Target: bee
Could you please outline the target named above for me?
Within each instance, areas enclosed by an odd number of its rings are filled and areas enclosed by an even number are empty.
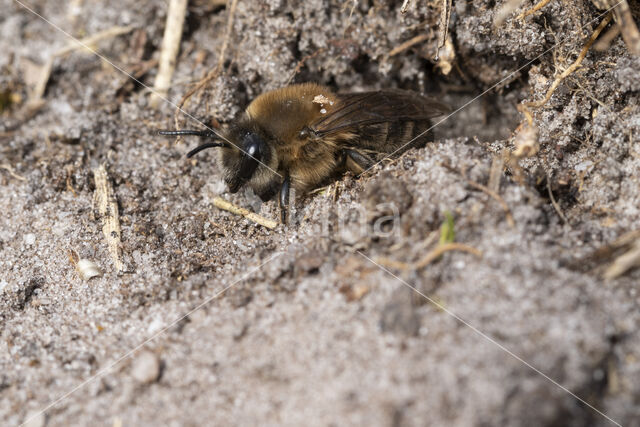
[[[215,147],[221,148],[220,160],[226,183],[233,194],[246,184],[264,201],[270,200],[279,194],[281,221],[285,223],[288,210],[290,189],[294,188],[297,194],[303,194],[325,184],[347,172],[358,175],[386,156],[400,154],[410,148],[421,145],[420,141],[429,128],[431,119],[449,112],[449,107],[433,99],[408,91],[392,89],[355,93],[336,94],[326,87],[313,83],[303,83],[263,93],[250,103],[244,112],[219,133],[208,130],[160,131],[161,135],[194,135],[211,140],[190,151],[186,157],[191,157],[202,150]]]

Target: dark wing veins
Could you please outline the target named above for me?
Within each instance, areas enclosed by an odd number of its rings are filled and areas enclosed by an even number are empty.
[[[402,121],[422,121],[445,114],[450,111],[449,107],[431,98],[421,96],[413,92],[395,89],[340,95],[340,105],[330,113],[314,123],[310,127],[317,137],[322,137],[350,129],[356,129],[361,126],[387,122]]]

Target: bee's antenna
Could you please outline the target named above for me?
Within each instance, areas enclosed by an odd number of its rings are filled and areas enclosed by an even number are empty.
[[[207,138],[220,138],[215,133],[209,130],[175,130],[173,131],[161,131],[157,132],[161,135],[178,136],[190,135],[197,136]],[[190,151],[187,155],[188,158],[190,158],[199,152],[203,150],[208,148],[219,147],[225,147],[229,145],[224,142],[209,142],[201,145]]]
[[[221,142],[209,142],[211,143],[207,143],[200,145],[194,149],[187,153],[187,158],[190,158],[199,152],[203,150],[208,148],[219,147],[225,147],[226,145],[225,143]]]
[[[202,137],[217,137],[217,135],[211,131],[207,130],[175,130],[173,131],[161,131],[157,132],[161,135],[176,136],[190,135]]]

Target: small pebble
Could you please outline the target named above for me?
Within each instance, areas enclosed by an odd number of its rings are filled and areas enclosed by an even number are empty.
[[[160,360],[155,354],[149,351],[143,351],[133,361],[131,369],[131,376],[137,381],[142,384],[148,384],[154,382],[159,378],[160,370]]]
[[[83,280],[88,280],[94,277],[98,277],[102,276],[102,272],[97,264],[90,260],[86,259],[80,259],[77,264],[77,269],[80,275]]]
[[[35,234],[31,233],[30,233],[23,235],[23,239],[26,245],[32,245],[35,243],[36,239],[36,238]]]

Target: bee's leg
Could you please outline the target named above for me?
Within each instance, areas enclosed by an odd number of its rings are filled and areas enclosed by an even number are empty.
[[[373,160],[366,156],[355,150],[349,149],[345,149],[344,152],[345,153],[346,169],[358,175],[368,169],[374,164]]]
[[[279,202],[280,206],[281,222],[286,225],[286,221],[289,205],[290,183],[290,178],[288,174],[286,174],[281,187],[280,192]]]

